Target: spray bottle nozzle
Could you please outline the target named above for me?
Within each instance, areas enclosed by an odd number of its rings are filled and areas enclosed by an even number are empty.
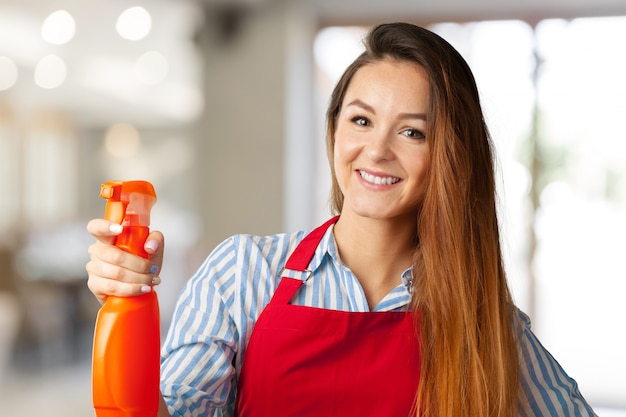
[[[124,226],[124,233],[117,238],[116,245],[133,253],[148,257],[142,247],[150,224],[150,211],[156,200],[156,195],[152,184],[146,181],[110,181],[102,184],[100,193],[101,197],[107,200],[104,218]]]
[[[152,206],[156,200],[156,195],[152,184],[146,181],[110,181],[102,184],[100,194],[101,197],[107,200],[105,211],[105,218],[126,226],[149,226],[150,220],[150,211]]]

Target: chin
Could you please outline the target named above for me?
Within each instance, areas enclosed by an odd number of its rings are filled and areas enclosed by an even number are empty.
[[[397,216],[397,214],[389,211],[388,209],[377,209],[372,206],[360,209],[354,209],[352,210],[357,216],[366,218],[375,219],[387,219],[392,218]]]
[[[344,203],[343,213],[347,210],[351,212],[358,217],[376,220],[399,220],[401,219],[414,222],[418,215],[419,209],[401,210],[391,210],[389,206],[387,205],[383,207],[370,204],[364,204],[357,206],[347,207]]]

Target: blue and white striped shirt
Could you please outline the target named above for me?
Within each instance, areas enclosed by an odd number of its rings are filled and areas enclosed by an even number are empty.
[[[237,380],[254,324],[276,289],[288,257],[307,232],[267,236],[237,235],[224,241],[213,251],[186,285],[181,293],[162,352],[161,390],[172,416],[232,416]],[[576,384],[543,347],[531,331],[529,319],[520,311],[520,355],[522,363],[522,384],[520,416],[579,417],[596,416],[579,392]],[[299,290],[293,304],[355,312],[370,311],[364,292],[357,279],[339,258],[331,226],[324,236],[309,266],[312,275]],[[412,274],[409,268],[402,275],[399,284],[375,307],[373,311],[407,311],[409,307]]]

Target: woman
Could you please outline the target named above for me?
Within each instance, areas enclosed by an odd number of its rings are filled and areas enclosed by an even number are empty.
[[[218,246],[187,284],[180,297],[163,350],[160,415],[311,415],[530,416],[594,416],[574,383],[543,348],[529,329],[528,319],[513,306],[503,269],[496,213],[492,151],[472,73],[462,57],[442,38],[426,30],[403,22],[373,27],[365,41],[366,51],[349,66],[333,92],[327,114],[327,148],[333,176],[332,207],[335,217],[310,234],[301,232],[262,237],[235,235]],[[129,296],[150,290],[163,255],[163,235],[154,231],[145,246],[153,256],[150,262],[125,254],[109,244],[120,228],[103,220],[93,220],[87,227],[98,241],[90,247],[89,288],[103,302],[107,295]]]

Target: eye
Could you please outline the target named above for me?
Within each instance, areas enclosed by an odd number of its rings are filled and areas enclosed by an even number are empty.
[[[359,126],[364,126],[362,127],[368,126],[370,125],[370,121],[366,117],[360,116],[355,116],[350,119],[353,123]]]
[[[409,138],[419,140],[426,139],[426,135],[424,133],[419,130],[413,128],[409,128],[402,131],[401,134]]]

